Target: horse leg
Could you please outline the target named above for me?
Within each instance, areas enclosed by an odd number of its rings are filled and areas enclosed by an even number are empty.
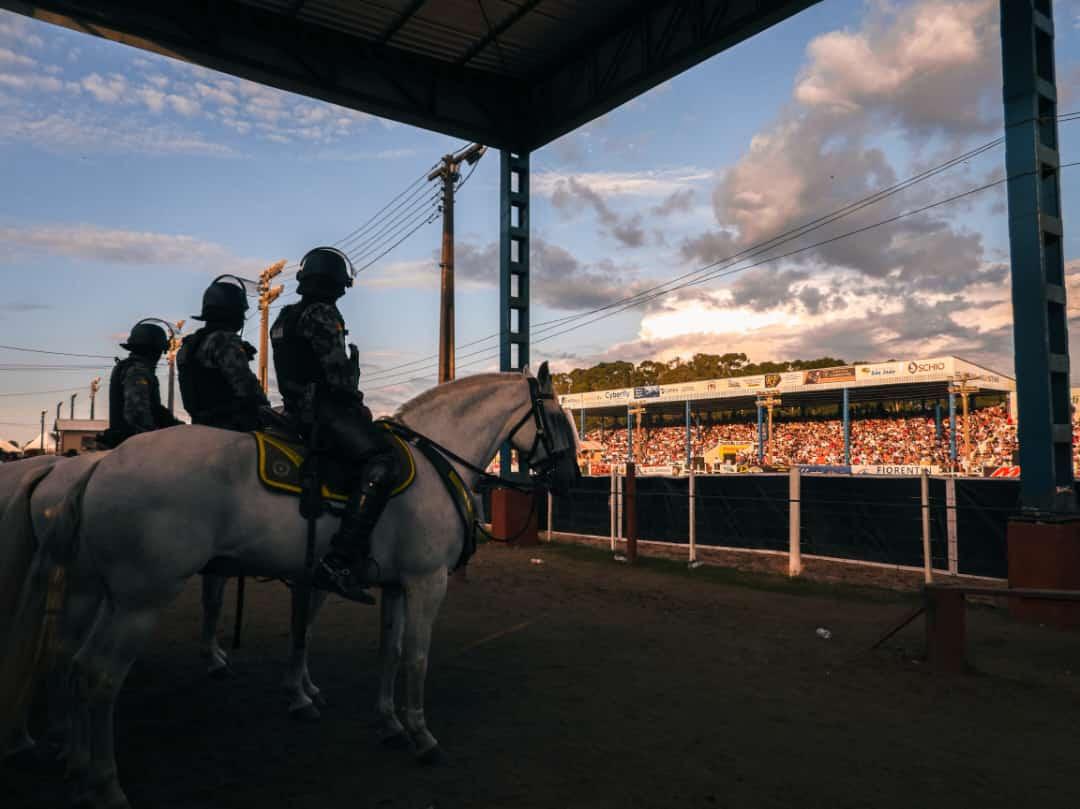
[[[227,655],[220,645],[217,636],[217,628],[223,606],[227,578],[220,576],[202,575],[202,598],[203,616],[201,638],[201,656],[208,660],[208,674],[215,679],[227,678],[230,672]]]
[[[321,716],[315,697],[322,700],[319,690],[310,680],[307,670],[307,649],[311,634],[311,627],[315,614],[325,599],[325,593],[309,590],[308,617],[303,638],[297,637],[294,630],[291,636],[290,656],[282,686],[290,700],[289,713],[291,718],[302,721],[317,721]],[[304,591],[295,586],[292,590],[290,627],[295,628],[299,619],[300,600]],[[314,694],[309,693],[308,686],[313,689]]]
[[[134,661],[150,636],[157,620],[158,610],[145,607],[115,606],[106,615],[94,642],[82,663],[85,668],[86,701],[89,712],[91,760],[81,799],[97,809],[129,809],[129,804],[118,779],[115,757],[114,719],[116,699]]]
[[[432,763],[438,760],[440,753],[437,741],[427,728],[424,711],[424,687],[427,670],[432,628],[447,589],[448,573],[446,569],[440,569],[433,575],[404,579],[406,622],[405,626],[404,649],[406,677],[406,726],[412,740],[416,759],[422,763]]]
[[[311,631],[318,614],[324,604],[329,593],[323,590],[313,590],[308,614],[307,639],[303,653],[301,686],[316,708],[326,708],[327,702],[320,689],[316,686],[311,678],[308,665],[308,655],[307,651],[310,645]]]
[[[409,745],[409,736],[396,714],[395,699],[395,685],[401,657],[405,623],[405,603],[404,594],[400,586],[384,586],[380,603],[380,688],[376,708],[378,720],[377,732],[381,742],[388,747],[400,747]]]

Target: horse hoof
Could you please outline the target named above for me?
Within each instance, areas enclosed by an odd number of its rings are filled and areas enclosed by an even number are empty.
[[[408,734],[404,730],[381,738],[380,743],[384,749],[393,750],[399,750],[408,748],[411,744]]]
[[[210,678],[216,680],[220,681],[229,679],[233,676],[233,672],[230,667],[226,665],[222,665],[208,671]]]
[[[313,704],[309,704],[298,708],[290,710],[290,718],[295,721],[310,723],[318,722],[321,718],[321,714],[317,707]]]
[[[440,747],[436,745],[416,754],[416,762],[424,766],[433,766],[442,762],[444,757]]]

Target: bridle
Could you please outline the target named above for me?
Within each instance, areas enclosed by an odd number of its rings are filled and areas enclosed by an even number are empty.
[[[512,441],[517,434],[528,422],[531,415],[535,431],[532,445],[523,458],[527,466],[535,472],[537,476],[543,480],[548,479],[562,458],[573,449],[572,447],[556,450],[544,408],[544,401],[555,401],[554,393],[542,391],[538,380],[533,377],[526,377],[530,392],[531,406],[510,431],[508,441]],[[539,460],[535,459],[540,448],[544,449],[544,457]]]
[[[532,420],[535,432],[533,442],[529,450],[523,457],[525,464],[534,471],[541,484],[546,483],[561,459],[576,448],[555,449],[543,402],[555,400],[554,393],[541,391],[538,380],[533,377],[526,377],[530,393],[530,406],[510,431],[507,440],[511,442],[521,429]],[[425,442],[445,457],[477,474],[479,479],[475,489],[497,487],[508,488],[526,492],[532,492],[536,487],[534,483],[517,481],[500,475],[494,475],[413,429],[399,422],[387,420],[391,430],[411,440]],[[537,455],[541,447],[544,451],[545,458],[537,460]]]

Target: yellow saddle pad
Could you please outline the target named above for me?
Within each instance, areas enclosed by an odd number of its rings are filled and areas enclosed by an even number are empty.
[[[266,432],[254,431],[258,452],[258,473],[260,481],[272,491],[298,496],[301,492],[301,467],[307,450],[303,445]],[[400,438],[377,422],[378,428],[386,430],[389,443],[394,447],[395,459],[395,484],[391,492],[392,497],[400,494],[410,487],[415,477],[415,463],[411,448]],[[330,458],[326,458],[326,463],[321,463],[322,495],[325,500],[344,503],[348,498],[344,469]]]

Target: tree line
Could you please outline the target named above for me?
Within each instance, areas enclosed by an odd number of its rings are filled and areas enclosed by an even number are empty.
[[[688,360],[676,357],[666,363],[647,359],[637,364],[625,361],[603,362],[587,368],[578,368],[552,376],[556,391],[561,394],[660,384],[671,384],[720,378],[813,369],[845,365],[845,360],[827,356],[808,360],[797,359],[788,361],[751,363],[745,353],[706,354],[698,353]]]

